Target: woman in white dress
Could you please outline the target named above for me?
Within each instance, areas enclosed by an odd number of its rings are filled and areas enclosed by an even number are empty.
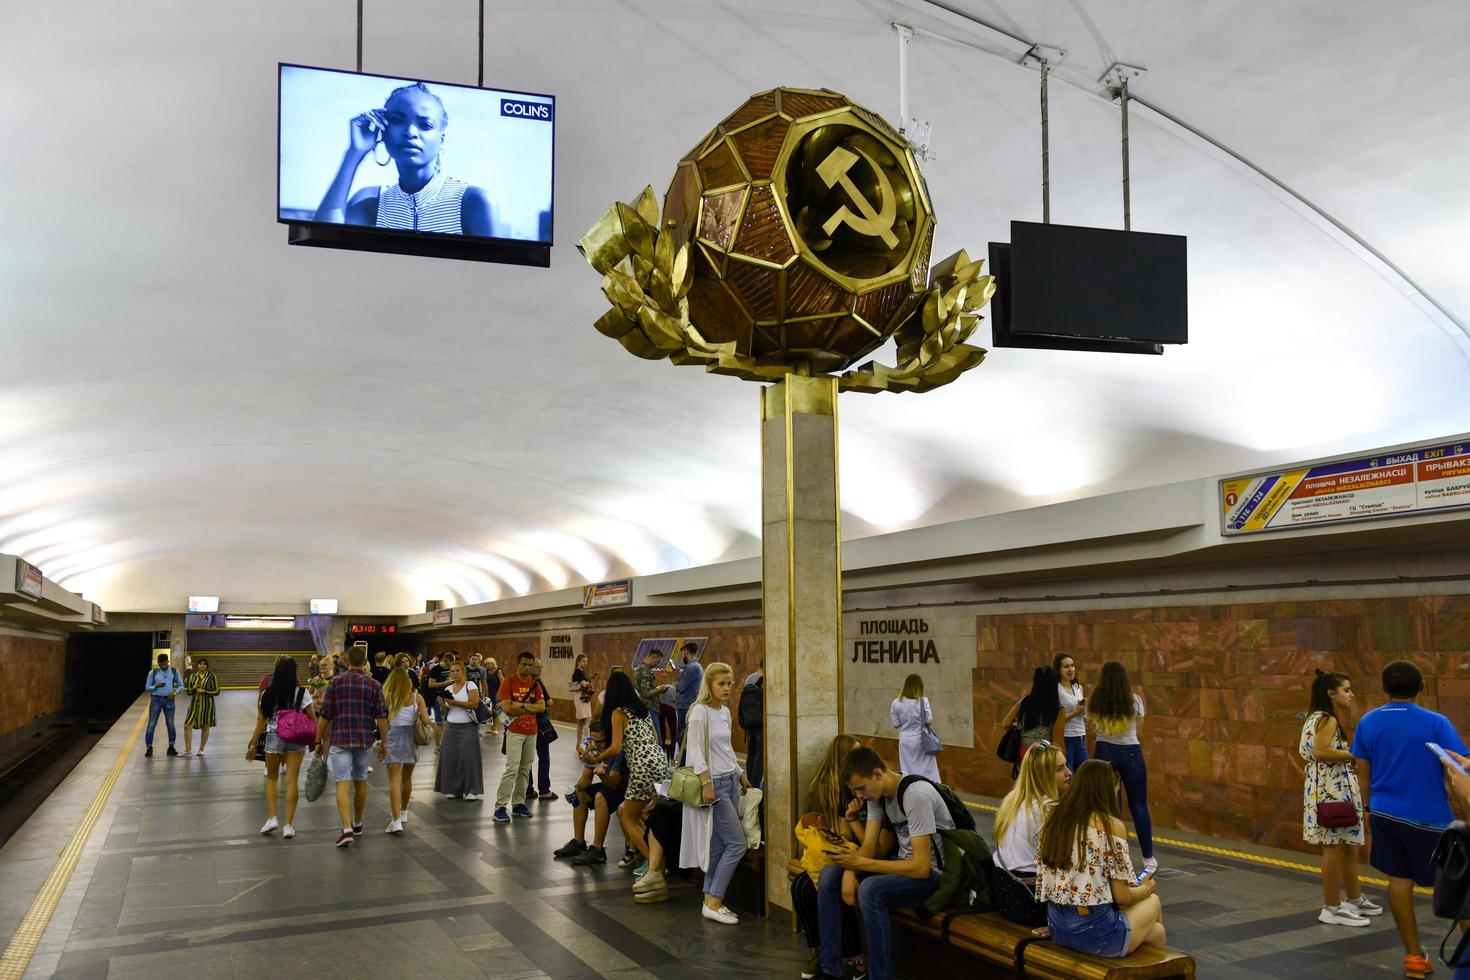
[[[923,745],[924,729],[932,723],[933,713],[929,700],[925,697],[922,678],[917,674],[910,674],[906,679],[900,694],[890,705],[890,720],[899,733],[900,770],[907,775],[920,775],[939,783],[940,775],[936,753],[930,753]]]

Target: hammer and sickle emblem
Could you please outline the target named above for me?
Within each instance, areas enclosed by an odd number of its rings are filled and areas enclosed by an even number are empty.
[[[822,226],[823,232],[829,235],[840,225],[845,223],[860,235],[880,238],[891,249],[899,244],[898,236],[892,230],[896,215],[896,196],[886,173],[870,156],[859,148],[856,153],[838,145],[817,168],[818,175],[829,188],[841,184],[862,215],[857,214],[845,205],[838,208]],[[847,173],[860,156],[871,166],[878,180],[880,193],[880,206],[875,209]]]

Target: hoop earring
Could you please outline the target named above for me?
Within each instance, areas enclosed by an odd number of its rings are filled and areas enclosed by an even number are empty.
[[[387,166],[390,162],[390,158],[384,142],[380,138],[376,143],[373,150],[373,158],[376,164],[380,166]],[[378,153],[379,148],[383,151],[382,157],[380,160]]]

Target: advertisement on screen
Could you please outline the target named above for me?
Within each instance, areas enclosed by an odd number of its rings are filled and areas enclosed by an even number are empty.
[[[335,224],[439,236],[551,243],[555,99],[550,96],[283,64],[279,66],[278,220],[285,223]]]

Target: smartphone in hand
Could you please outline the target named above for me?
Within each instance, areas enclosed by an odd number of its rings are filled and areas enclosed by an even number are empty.
[[[1157,866],[1150,868],[1145,868],[1137,877],[1133,882],[1134,886],[1138,886],[1142,884],[1157,872]]]
[[[1441,746],[1433,742],[1425,742],[1426,746],[1446,765],[1463,775],[1470,775],[1464,767],[1450,756]]]

